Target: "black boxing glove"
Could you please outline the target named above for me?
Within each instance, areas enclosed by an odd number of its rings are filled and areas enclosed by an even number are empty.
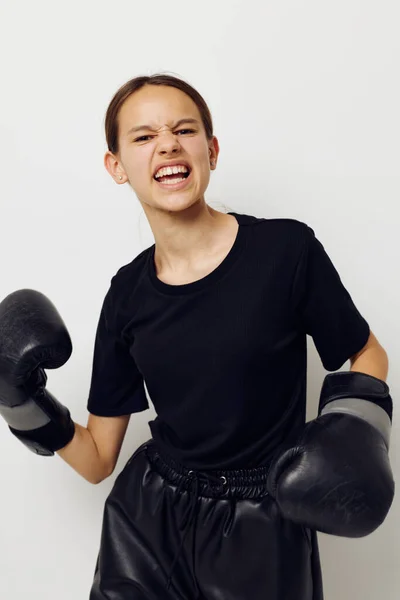
[[[268,477],[267,487],[284,517],[304,526],[326,533],[346,537],[361,537],[372,533],[385,519],[393,502],[395,485],[388,455],[393,405],[387,384],[379,379],[360,372],[338,372],[326,375],[320,396],[319,415],[315,420],[306,423],[296,440],[285,444],[285,449],[280,450],[272,462]]]
[[[70,442],[75,434],[75,425],[70,416],[70,412],[49,392],[45,389],[47,378],[44,368],[57,368],[66,363],[72,352],[72,345],[70,337],[63,321],[53,304],[42,293],[29,289],[21,289],[7,296],[0,304],[0,414],[8,424],[11,432],[32,451],[39,455],[50,456]]]

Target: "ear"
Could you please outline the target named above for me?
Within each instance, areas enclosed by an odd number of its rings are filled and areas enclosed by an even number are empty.
[[[117,184],[125,183],[127,180],[126,174],[120,163],[117,156],[111,152],[107,151],[104,157],[104,165],[106,169],[111,176]],[[119,178],[122,177],[122,179]]]
[[[215,136],[210,140],[209,145],[209,153],[210,161],[214,160],[216,165],[220,149],[219,148],[219,144],[218,140]]]

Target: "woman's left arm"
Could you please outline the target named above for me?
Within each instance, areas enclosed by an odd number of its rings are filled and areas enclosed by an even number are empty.
[[[389,365],[388,356],[384,348],[380,344],[374,334],[371,331],[367,343],[362,350],[350,358],[351,367],[349,371],[354,371],[364,373],[386,381],[387,379]]]

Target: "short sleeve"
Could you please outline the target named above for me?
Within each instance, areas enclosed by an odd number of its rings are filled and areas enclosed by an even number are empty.
[[[315,237],[315,233],[309,226],[305,225],[305,235],[304,244],[293,282],[292,299],[297,323],[301,330],[312,337],[324,367],[327,371],[337,371],[352,356],[360,351],[368,341],[370,330],[368,323],[360,313],[353,302],[349,293],[344,286],[338,273],[320,241]]]
[[[95,338],[91,380],[87,408],[89,413],[99,416],[120,416],[142,411],[149,407],[145,391],[143,378],[138,369],[126,343],[119,335],[114,324],[116,320],[111,313],[114,308],[111,299],[111,288],[104,299],[101,310]]]

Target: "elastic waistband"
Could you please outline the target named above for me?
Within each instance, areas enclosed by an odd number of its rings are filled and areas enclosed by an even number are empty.
[[[259,499],[268,495],[266,487],[267,478],[270,466],[266,465],[248,469],[226,470],[212,470],[202,471],[190,469],[179,463],[171,457],[161,452],[153,440],[146,444],[145,452],[151,465],[166,480],[184,490],[192,490],[194,479],[198,483],[196,491],[199,496],[218,498],[229,497]]]

